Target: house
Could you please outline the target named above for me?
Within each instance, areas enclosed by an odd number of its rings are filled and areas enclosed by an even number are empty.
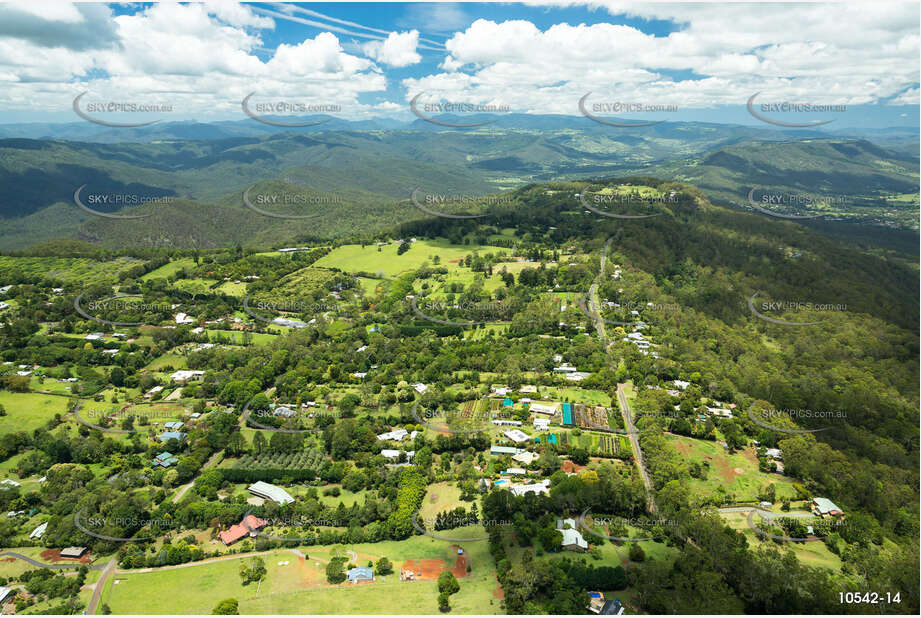
[[[506,397],[509,393],[509,389],[505,387],[500,387],[498,388],[494,388],[493,391],[497,396],[502,397]]]
[[[526,474],[526,470],[519,468],[509,468],[504,471],[504,474],[509,475],[521,476]]]
[[[722,408],[710,407],[708,405],[707,409],[708,413],[722,418],[732,418],[732,414],[731,410],[726,408]]]
[[[102,340],[104,335],[102,334],[104,333],[90,333],[92,334],[88,334],[83,338],[86,340],[94,341],[95,340]]]
[[[772,459],[777,460],[782,460],[782,450],[775,448],[769,448],[765,450],[766,456]]]
[[[182,421],[171,421],[164,424],[164,428],[171,431],[176,431],[182,428],[184,424]]]
[[[545,418],[535,418],[533,421],[533,425],[536,430],[541,431],[545,431],[549,430],[550,420]]]
[[[522,431],[517,429],[513,429],[504,432],[504,435],[510,440],[517,443],[520,443],[528,441],[530,437]]]
[[[588,550],[588,544],[577,529],[571,528],[562,529],[558,528],[558,530],[563,534],[563,539],[561,544],[563,548],[569,551],[575,551],[580,552]]]
[[[578,382],[583,380],[591,376],[591,372],[580,372],[576,371],[578,372],[573,372],[566,375],[565,379],[569,381]]]
[[[812,508],[813,512],[822,517],[828,515],[834,517],[838,517],[843,515],[843,511],[829,499],[822,497],[814,497],[812,503]]]
[[[300,329],[305,328],[309,325],[301,321],[297,320],[282,318],[276,318],[271,321],[271,324],[276,325],[292,328]]]
[[[356,567],[347,571],[347,578],[349,583],[356,583],[370,581],[374,581],[373,570],[369,567]]]
[[[675,387],[681,390],[685,390],[691,383],[687,381],[677,380],[673,380],[672,383]]]
[[[168,452],[163,452],[157,456],[152,462],[152,466],[156,467],[158,466],[166,468],[178,463],[178,457]]]
[[[171,439],[181,440],[187,435],[183,432],[173,431],[166,431],[161,434],[158,439],[161,443],[167,441]]]
[[[566,364],[564,364],[557,367],[554,367],[553,370],[554,373],[568,373],[577,371],[577,368]]]
[[[164,386],[156,386],[152,388],[143,396],[146,398],[152,398],[155,394],[160,392],[164,390]]]
[[[427,391],[429,387],[426,385],[421,383],[417,383],[412,385],[414,390],[419,394],[423,394]]]
[[[195,319],[182,312],[176,314],[175,319],[176,324],[189,324],[194,323]]]
[[[393,429],[392,431],[377,435],[378,440],[391,441],[400,441],[410,433],[401,428]]]
[[[290,418],[294,416],[295,412],[294,410],[284,406],[277,406],[273,411],[273,415],[277,417]]]
[[[178,383],[185,383],[191,379],[199,379],[204,375],[204,371],[200,370],[176,370],[170,377],[171,380]]]
[[[509,490],[516,496],[522,496],[528,493],[531,493],[549,495],[549,489],[550,479],[544,479],[543,481],[534,484],[520,485],[515,485],[509,486]]]
[[[519,392],[524,393],[537,393],[537,386],[533,385],[523,385],[519,388]]]
[[[2,481],[0,481],[0,484],[11,487],[20,487],[21,485],[20,483],[11,479],[6,479]]]
[[[388,459],[395,460],[399,460],[401,452],[405,452],[407,462],[412,461],[415,451],[402,451],[395,449],[382,449],[381,455]]]
[[[514,447],[510,447],[502,446],[492,445],[490,449],[490,455],[497,456],[508,455],[512,455],[512,456],[524,451],[524,449]]]
[[[69,558],[78,559],[86,553],[87,549],[86,547],[79,547],[74,546],[65,548],[60,551],[60,558]]]
[[[556,405],[550,405],[535,403],[531,403],[529,407],[529,412],[537,414],[542,414],[546,415],[553,416],[557,413],[557,409]]]
[[[511,458],[516,461],[525,465],[529,465],[539,458],[538,454],[532,452],[526,451],[515,455]]]
[[[283,505],[294,502],[294,498],[289,495],[285,490],[281,488],[262,481],[258,481],[247,488],[249,492],[258,497],[271,500],[281,505]]]
[[[355,378],[361,379],[365,378],[367,376],[367,372],[357,372],[352,374]]]
[[[0,604],[6,603],[7,601],[12,599],[17,594],[18,590],[10,587],[2,586],[4,587],[0,587]]]
[[[248,535],[252,537],[257,536],[257,532],[269,524],[267,521],[249,514],[238,524],[231,526],[228,530],[220,532],[219,536],[222,542],[226,545],[230,545]]]
[[[523,422],[515,420],[510,420],[499,419],[495,420],[492,420],[491,423],[498,426],[521,426]]]
[[[30,540],[39,539],[43,536],[47,528],[48,523],[46,522],[36,527],[30,534],[29,537]]]

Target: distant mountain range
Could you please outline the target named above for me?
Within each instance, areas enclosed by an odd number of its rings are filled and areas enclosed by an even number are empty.
[[[61,125],[2,125],[0,135],[19,134],[0,141],[0,219],[0,249],[17,249],[54,238],[80,238],[111,247],[138,243],[145,246],[214,246],[236,243],[368,234],[426,216],[407,200],[413,188],[440,194],[484,194],[511,190],[535,182],[644,175],[684,181],[700,186],[714,202],[750,209],[746,195],[753,186],[778,191],[848,196],[848,207],[825,216],[911,229],[917,225],[918,158],[905,152],[917,133],[895,129],[868,132],[868,139],[831,136],[816,130],[791,131],[702,123],[670,123],[631,129],[603,126],[586,118],[497,114],[495,123],[474,129],[449,129],[419,119],[396,130],[374,121],[355,123],[335,119],[315,127],[284,130],[250,120],[219,123],[164,123],[142,128],[108,128],[84,122]],[[254,191],[294,194],[305,190],[335,198],[322,209],[289,208],[288,213],[325,213],[315,220],[275,218],[259,214],[243,204],[242,192],[256,184]],[[83,185],[87,196],[112,195],[173,198],[171,203],[98,210],[111,214],[150,214],[145,219],[129,221],[93,216],[74,202],[74,192]],[[51,132],[53,139],[31,139],[25,134]]]

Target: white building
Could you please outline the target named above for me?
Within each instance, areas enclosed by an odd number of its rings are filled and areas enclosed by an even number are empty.
[[[535,418],[533,421],[533,425],[536,430],[541,431],[548,431],[550,424],[550,420],[546,418]]]
[[[192,379],[196,379],[200,378],[204,375],[204,371],[200,370],[178,370],[169,376],[171,380],[178,383],[184,383]]]
[[[391,441],[400,441],[408,435],[408,433],[405,429],[400,428],[392,430],[392,431],[377,435],[378,440]]]
[[[517,443],[520,443],[528,441],[530,437],[522,431],[517,429],[513,429],[504,432],[504,435],[510,440]]]
[[[195,319],[183,312],[176,313],[175,320],[176,324],[189,324],[194,323]]]
[[[509,487],[509,489],[515,496],[522,496],[528,493],[531,493],[549,495],[549,489],[550,479],[544,479],[543,481],[534,484],[520,485],[514,485]]]

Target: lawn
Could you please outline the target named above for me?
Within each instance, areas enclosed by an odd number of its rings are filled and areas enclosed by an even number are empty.
[[[441,265],[450,270],[457,267],[457,262],[475,251],[497,253],[510,251],[504,248],[475,245],[454,245],[444,238],[432,241],[422,240],[413,243],[410,249],[401,255],[397,255],[399,244],[393,243],[379,247],[368,245],[364,247],[357,245],[345,245],[338,247],[315,263],[317,268],[337,268],[347,272],[381,273],[388,278],[407,271],[417,269],[426,261],[433,265],[433,256],[440,256]]]
[[[325,580],[325,567],[330,555],[330,547],[305,547],[300,549],[309,557],[302,562],[294,553],[275,551],[263,557],[268,571],[266,579],[259,585],[242,586],[238,573],[241,558],[174,569],[161,569],[148,573],[131,573],[114,576],[119,582],[108,587],[103,599],[116,614],[209,614],[214,606],[223,598],[237,598],[241,613],[262,614],[282,613],[339,614],[352,613],[429,614],[437,612],[437,585],[435,581],[400,582],[397,572],[371,584],[330,586]],[[494,567],[484,541],[464,547],[470,555],[471,574],[460,579],[460,592],[450,598],[454,613],[499,613],[500,603],[492,594],[497,585],[494,575]],[[396,570],[408,559],[440,559],[453,566],[456,552],[449,543],[424,536],[416,536],[406,540],[344,546],[345,550],[355,551],[361,565],[385,555],[393,561]],[[167,590],[181,590],[181,594],[162,594]]]
[[[31,433],[33,430],[43,426],[59,412],[62,416],[68,412],[68,399],[64,397],[37,393],[14,393],[6,390],[0,392],[0,402],[6,410],[6,416],[0,417],[0,434],[24,431]]]
[[[244,337],[244,332],[240,331],[214,330],[209,329],[205,331],[209,337],[209,341],[213,343],[231,343],[235,345],[243,345]],[[279,335],[267,333],[251,333],[246,333],[253,344],[258,345],[264,345],[272,342]]]
[[[240,282],[239,284],[232,281],[227,281],[220,285],[215,290],[231,296],[242,297],[246,294],[246,283]]]
[[[172,261],[144,275],[140,280],[147,280],[159,278],[167,278],[175,275],[180,270],[184,268],[190,270],[195,267],[195,261],[191,258],[181,258]]]
[[[743,532],[751,548],[763,546],[771,546],[779,549],[783,552],[789,549],[793,551],[799,561],[810,566],[821,567],[838,572],[842,564],[841,559],[829,550],[823,541],[795,542],[778,542],[764,537],[756,533],[747,523],[748,513],[725,513],[720,515],[733,529]],[[763,521],[758,517],[754,517],[755,524],[761,527]]]
[[[798,496],[793,487],[793,480],[782,475],[763,472],[759,471],[753,446],[729,455],[719,442],[702,440],[666,434],[667,439],[677,451],[689,461],[710,463],[707,479],[692,479],[687,483],[692,494],[711,496],[720,493],[718,488],[723,488],[728,496],[735,501],[755,501],[760,489],[770,483],[775,484],[778,501],[785,497],[794,498]]]
[[[181,355],[168,353],[160,356],[149,363],[145,369],[152,371],[166,371],[165,367],[170,366],[175,370],[188,368],[186,357]]]
[[[419,515],[420,518],[427,520],[433,520],[439,512],[452,510],[458,506],[463,505],[468,511],[472,503],[462,502],[460,498],[461,491],[454,482],[441,482],[428,486]]]

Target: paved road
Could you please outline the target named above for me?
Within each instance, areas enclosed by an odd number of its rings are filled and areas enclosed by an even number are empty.
[[[172,500],[174,504],[178,503],[189,489],[193,486],[195,480],[194,477],[191,481],[181,487]],[[203,471],[212,465],[216,459],[222,452],[219,450],[212,455],[206,463],[202,466],[201,471]]]
[[[813,518],[816,516],[812,513],[794,512],[780,512],[780,513],[764,510],[759,507],[754,507],[738,506],[736,507],[725,507],[717,509],[719,513],[748,513],[753,510],[766,519],[783,518],[787,517],[792,518]]]
[[[82,564],[77,562],[45,564],[27,556],[13,552],[1,552],[0,557],[11,557],[20,559],[36,567],[58,570],[69,569],[78,569]],[[102,570],[106,565],[85,565],[90,570]]]
[[[86,614],[92,615],[96,613],[107,580],[112,574],[117,563],[115,557],[112,557],[106,564],[98,580],[94,585],[93,594],[86,610]]]
[[[656,506],[654,500],[651,480],[645,465],[645,460],[639,442],[637,430],[633,422],[632,415],[626,396],[624,389],[624,384],[618,384],[617,389],[617,394],[622,414],[631,444],[633,448],[637,465],[647,491],[648,505],[650,512],[656,513]]]

